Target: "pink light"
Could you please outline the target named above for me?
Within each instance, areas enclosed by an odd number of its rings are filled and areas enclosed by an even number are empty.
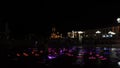
[[[81,52],[81,54],[84,54],[84,52]]]
[[[99,58],[103,58],[103,56],[99,56]]]
[[[56,55],[59,53],[55,52],[53,53]]]
[[[68,53],[66,54],[69,56],[74,56],[72,54]]]
[[[20,56],[20,54],[18,53],[15,55]]]
[[[32,51],[32,54],[34,54],[34,51]]]
[[[92,57],[94,56],[90,57],[88,58],[90,59],[96,59],[96,57]]]
[[[84,57],[82,56],[78,56],[76,57],[82,59]]]
[[[48,48],[48,52],[49,51],[53,48]]]
[[[35,56],[41,56],[39,54],[35,54]]]
[[[101,58],[101,60],[107,60],[107,58]]]
[[[98,57],[101,55],[97,54],[95,55]]]
[[[24,56],[30,56],[26,53],[23,53]]]
[[[92,52],[88,53],[91,55],[92,55]]]

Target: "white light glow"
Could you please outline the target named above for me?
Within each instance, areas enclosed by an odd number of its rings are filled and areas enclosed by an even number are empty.
[[[107,36],[103,35],[101,36],[104,38]]]
[[[109,37],[109,35],[106,35],[106,37]]]
[[[82,31],[78,31],[79,35],[80,34],[84,33]]]
[[[100,34],[101,32],[100,31],[96,31],[96,34]]]
[[[120,62],[118,62],[119,67],[120,66]]]
[[[120,18],[117,18],[117,22],[120,23]]]
[[[115,48],[110,49],[113,51],[114,51],[117,49]]]
[[[76,33],[77,33],[77,31],[73,32]]]
[[[110,35],[110,37],[113,37],[113,35]]]
[[[110,31],[109,30],[108,34],[115,35],[117,33]]]

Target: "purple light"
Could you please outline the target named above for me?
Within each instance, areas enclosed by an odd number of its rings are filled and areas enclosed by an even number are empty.
[[[61,53],[64,51],[60,50],[60,54]]]
[[[52,56],[48,56],[49,59],[53,59],[57,57]]]
[[[47,57],[50,59],[52,59],[52,57],[50,56]]]

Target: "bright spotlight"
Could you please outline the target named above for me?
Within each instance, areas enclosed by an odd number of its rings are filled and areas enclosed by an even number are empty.
[[[120,66],[120,62],[118,62],[118,66]]]
[[[120,18],[117,18],[117,22],[120,23]]]

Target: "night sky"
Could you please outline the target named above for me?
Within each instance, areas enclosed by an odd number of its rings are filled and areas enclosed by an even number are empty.
[[[20,5],[22,4],[17,4],[10,7],[6,10],[6,13],[2,14],[0,18],[0,22],[2,27],[1,26],[1,31],[3,31],[4,30],[2,24],[3,26],[3,23],[7,22],[9,23],[9,27],[11,30],[11,32],[20,34],[29,33],[34,33],[44,35],[48,35],[48,33],[50,33],[52,25],[56,27],[58,31],[63,32],[65,32],[73,30],[83,30],[97,28],[107,27],[109,26],[116,25],[117,23],[116,18],[119,17],[120,17],[120,6],[119,2],[91,2],[93,1],[88,2],[70,1],[44,1],[44,4],[42,1],[42,4],[40,3],[35,4],[37,3],[31,4],[33,3],[25,4],[27,3]],[[41,34],[42,33],[44,34]]]

